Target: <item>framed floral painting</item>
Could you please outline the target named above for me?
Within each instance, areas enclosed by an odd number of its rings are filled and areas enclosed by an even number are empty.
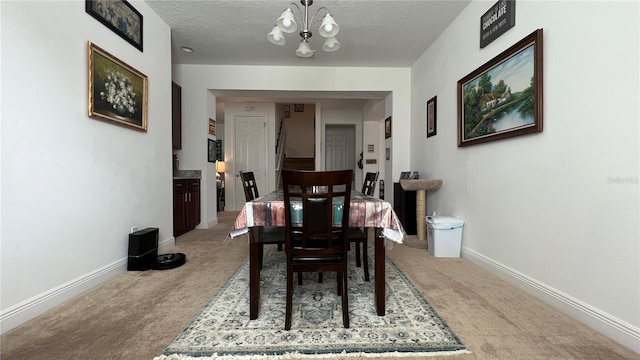
[[[126,0],[85,0],[85,11],[108,28],[138,49],[143,52],[143,15],[138,11]]]
[[[147,131],[148,77],[94,44],[88,41],[88,109],[89,117],[142,131]]]

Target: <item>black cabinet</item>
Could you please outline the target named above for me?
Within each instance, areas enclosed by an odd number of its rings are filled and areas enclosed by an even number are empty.
[[[174,191],[173,195],[174,203],[174,236],[178,236],[194,229],[201,222],[200,205],[200,179],[176,179],[174,182]]]
[[[416,203],[416,191],[405,191],[399,183],[394,183],[394,209],[405,230],[408,235],[417,235]]]
[[[173,149],[181,149],[181,87],[174,82],[172,82],[172,145]]]

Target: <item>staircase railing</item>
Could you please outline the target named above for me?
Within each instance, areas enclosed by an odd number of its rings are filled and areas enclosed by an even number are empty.
[[[279,189],[281,185],[281,173],[283,166],[285,154],[284,149],[285,142],[286,136],[286,130],[282,129],[279,133],[277,144],[276,153],[276,170],[275,168],[276,174],[276,189]]]

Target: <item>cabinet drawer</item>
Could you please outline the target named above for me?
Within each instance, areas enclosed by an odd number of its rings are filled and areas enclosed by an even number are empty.
[[[174,180],[173,183],[173,187],[174,193],[179,193],[177,194],[184,193],[187,191],[187,182],[184,180]]]
[[[200,180],[187,180],[187,187],[190,192],[195,192],[200,190]]]

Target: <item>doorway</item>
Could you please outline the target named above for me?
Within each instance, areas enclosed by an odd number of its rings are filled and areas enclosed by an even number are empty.
[[[267,117],[265,116],[234,116],[235,132],[235,151],[234,156],[235,174],[232,175],[235,179],[234,203],[233,208],[238,210],[246,201],[242,185],[239,181],[238,171],[253,171],[260,194],[265,194],[267,187],[267,166],[268,162],[267,153],[267,129],[266,125]]]
[[[356,170],[355,147],[355,125],[327,125],[325,131],[325,170],[343,170],[352,169],[355,177]]]

